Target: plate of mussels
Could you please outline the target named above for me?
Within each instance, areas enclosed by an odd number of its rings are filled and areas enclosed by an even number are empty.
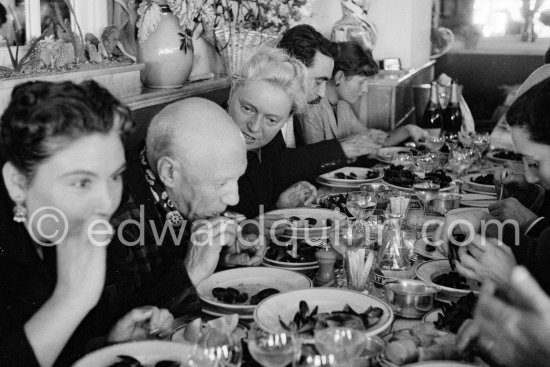
[[[296,267],[305,267],[318,265],[318,262],[315,256],[315,254],[319,248],[315,246],[310,245],[310,240],[291,240],[284,246],[274,244],[270,244],[263,261],[273,265],[289,267],[289,268]]]
[[[425,262],[419,265],[416,270],[416,275],[420,280],[440,288],[440,293],[438,293],[437,297],[444,300],[456,301],[461,297],[467,295],[471,292],[475,294],[479,293],[480,286],[478,282],[472,279],[466,278],[451,269],[449,262],[446,258],[445,260],[434,260]]]
[[[225,310],[241,314],[252,314],[258,303],[264,299],[274,294],[287,292],[294,290],[312,288],[312,281],[304,275],[291,271],[282,269],[262,267],[247,267],[245,268],[236,268],[215,273],[201,282],[197,287],[197,291],[201,300],[207,305],[216,307],[219,310]]]
[[[311,337],[316,329],[332,326],[348,326],[355,325],[364,328],[367,335],[377,335],[390,327],[394,317],[392,310],[386,303],[374,297],[363,293],[345,289],[331,288],[314,288],[288,292],[275,295],[261,302],[254,312],[254,319],[264,330],[275,331],[282,328],[295,328],[302,334]]]
[[[389,186],[400,190],[411,191],[414,184],[415,180],[423,178],[428,179],[432,179],[438,181],[440,185],[440,191],[442,192],[449,191],[455,188],[455,184],[450,176],[446,175],[445,171],[441,169],[428,172],[424,175],[415,173],[407,169],[403,166],[397,165],[390,165],[389,168],[384,169],[384,175],[381,181]]]
[[[319,178],[320,180],[333,185],[356,186],[376,180],[381,177],[381,173],[378,169],[357,167],[344,167],[337,170],[320,175]]]
[[[337,223],[347,223],[347,216],[329,209],[311,208],[290,208],[288,209],[278,209],[265,213],[266,216],[277,217],[281,217],[281,223],[290,224],[285,229],[282,236],[289,238],[303,239],[306,238],[314,239],[319,238],[328,238],[330,229]]]

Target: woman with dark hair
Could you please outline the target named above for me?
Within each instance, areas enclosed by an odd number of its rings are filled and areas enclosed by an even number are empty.
[[[85,344],[92,338],[107,335],[106,342],[119,342],[143,338],[152,330],[163,334],[171,327],[172,317],[167,311],[151,307],[135,309],[128,313],[135,306],[134,297],[128,286],[133,280],[130,275],[125,281],[119,273],[119,282],[106,285],[108,233],[113,233],[108,221],[120,202],[125,161],[121,135],[132,127],[131,112],[105,89],[92,81],[78,85],[71,83],[30,82],[15,87],[9,105],[2,116],[0,126],[0,164],[2,171],[0,190],[0,356],[0,366],[68,366],[85,353]],[[112,328],[112,323],[124,315]]]
[[[360,98],[367,98],[365,89],[367,78],[378,73],[378,67],[375,62],[370,51],[366,51],[357,44],[350,42],[334,43],[332,54],[334,59],[334,66],[331,79],[327,82],[325,97],[321,98],[319,105],[312,108],[309,112],[308,116],[301,121],[305,144],[312,144],[323,140],[338,139],[360,133],[376,133],[386,135],[382,132],[370,129],[359,120],[352,107]],[[384,146],[396,145],[409,138],[416,141],[425,137],[427,132],[415,125],[406,125],[390,131]],[[361,115],[365,114],[361,110]]]

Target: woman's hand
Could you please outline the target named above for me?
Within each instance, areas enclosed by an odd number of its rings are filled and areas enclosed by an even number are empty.
[[[41,366],[51,366],[77,327],[99,300],[105,283],[106,263],[106,249],[105,245],[110,239],[107,234],[100,235],[94,234],[93,238],[87,233],[93,220],[89,219],[79,228],[68,231],[68,236],[56,246],[57,260],[57,279],[56,286],[52,295],[47,301],[24,325],[24,331],[38,361]],[[64,218],[57,218],[62,220],[58,222],[67,224]],[[95,243],[103,243],[102,247]]]
[[[409,124],[404,127],[407,129],[410,138],[416,143],[417,143],[422,140],[425,140],[430,135],[428,131],[419,127],[416,125]]]
[[[310,204],[317,196],[317,190],[313,185],[306,181],[301,181],[294,184],[281,193],[277,201],[276,206],[278,208],[293,208],[297,207],[306,206]]]
[[[367,134],[368,137],[374,142],[380,144],[384,144],[388,137],[388,133],[381,130],[375,129],[368,129]]]
[[[94,233],[92,237],[88,230],[91,226],[93,221],[90,219],[83,224],[82,228],[75,231],[68,231],[69,235],[61,243],[56,246],[57,262],[57,282],[53,297],[64,298],[71,299],[73,303],[77,303],[88,311],[94,307],[99,300],[102,293],[105,281],[106,265],[106,244],[111,241],[109,234],[98,234]],[[108,223],[104,222],[110,229],[114,232]]]
[[[373,140],[369,137],[367,133],[360,133],[352,135],[339,139],[340,144],[343,151],[345,155],[348,159],[352,159],[364,155],[371,154],[375,154],[382,146],[381,144]]]
[[[174,318],[168,310],[162,309],[152,306],[147,306],[134,309],[124,316],[114,325],[109,334],[107,340],[110,343],[116,343],[149,339],[154,338],[164,338],[170,335]]]

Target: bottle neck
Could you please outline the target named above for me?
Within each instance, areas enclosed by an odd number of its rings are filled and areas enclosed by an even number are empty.
[[[431,88],[430,95],[430,102],[435,103],[437,106],[438,102],[438,88],[436,84],[434,83]]]
[[[458,105],[459,101],[458,100],[458,87],[456,83],[452,83],[451,88],[451,90],[450,103]]]

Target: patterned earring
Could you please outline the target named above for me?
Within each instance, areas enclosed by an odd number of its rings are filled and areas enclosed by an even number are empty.
[[[13,209],[13,211],[14,215],[13,220],[18,223],[23,223],[26,221],[27,217],[27,209],[23,201],[18,200],[15,205]]]
[[[336,86],[340,86],[340,82],[338,81],[336,82],[335,83]]]

